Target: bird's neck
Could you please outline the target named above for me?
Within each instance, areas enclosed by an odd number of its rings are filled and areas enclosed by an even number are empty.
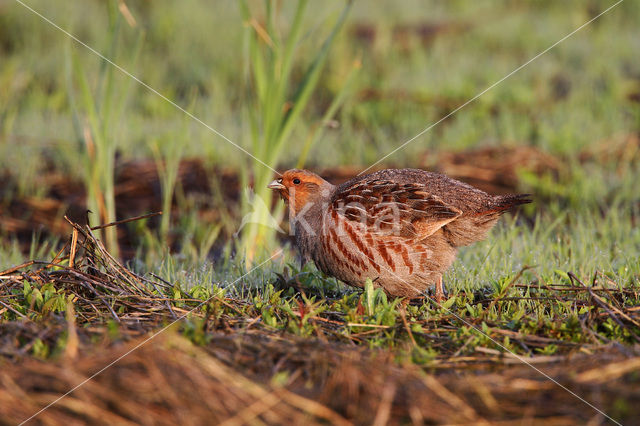
[[[297,234],[300,233],[312,235],[317,234],[321,231],[321,227],[323,215],[328,207],[327,202],[322,201],[308,200],[305,204],[296,209],[290,208],[289,211],[289,219],[293,232]]]
[[[323,222],[323,218],[329,206],[327,201],[310,201],[300,209],[296,211],[292,209],[289,210],[289,218],[291,230],[295,237],[297,245],[301,249],[303,258],[308,261],[314,257],[314,253],[319,247],[321,241],[321,237]]]

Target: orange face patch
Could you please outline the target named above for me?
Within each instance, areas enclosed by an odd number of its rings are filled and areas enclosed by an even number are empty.
[[[306,171],[297,169],[293,169],[285,172],[277,182],[284,186],[278,190],[283,199],[287,202],[295,214],[303,210],[308,203],[312,201],[326,182],[316,174]]]

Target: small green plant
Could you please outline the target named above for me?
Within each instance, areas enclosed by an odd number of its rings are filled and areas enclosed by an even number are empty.
[[[171,212],[173,196],[178,176],[179,167],[182,154],[181,144],[171,141],[161,145],[159,141],[153,140],[150,145],[154,158],[160,179],[162,194],[162,210],[163,214],[160,222],[159,235],[160,242],[163,247],[167,247],[169,243],[168,235],[171,218]]]
[[[97,215],[98,222],[106,223],[116,221],[116,214],[114,180],[116,150],[119,144],[119,135],[120,125],[132,90],[133,80],[128,77],[114,75],[119,71],[105,59],[101,60],[96,85],[91,85],[92,75],[73,50],[70,39],[67,51],[67,93],[73,113],[73,122],[78,139],[81,143],[80,150],[84,152],[84,175],[88,209]],[[109,0],[108,5],[109,29],[108,34],[109,47],[105,56],[114,62],[119,56],[119,49],[122,45],[121,35],[122,17],[116,0]],[[115,226],[104,229],[105,243],[110,252],[117,257],[119,252]],[[130,51],[127,64],[130,70],[136,62],[142,45],[143,32],[137,29],[137,40]]]
[[[554,344],[550,344],[542,348],[539,348],[536,350],[539,354],[544,355],[552,355],[556,353],[558,349],[558,346]]]
[[[53,283],[49,282],[40,287],[32,286],[26,280],[23,284],[23,295],[29,310],[38,317],[43,317],[50,313],[57,312],[62,312],[66,310],[67,302],[73,299],[73,294],[67,295],[63,289],[56,289]]]
[[[394,298],[390,302],[381,287],[375,288],[372,281],[368,279],[365,284],[364,290],[358,303],[358,307],[363,306],[363,312],[357,317],[353,317],[351,321],[368,324],[390,326],[394,324],[398,316],[398,312],[397,307],[401,300],[400,298]],[[361,309],[356,309],[356,314],[360,314]]]
[[[184,154],[186,142],[190,139],[189,116],[185,114],[181,116],[181,126],[175,131],[169,132],[161,139],[154,139],[149,142],[149,147],[156,164],[162,192],[162,216],[160,220],[159,237],[159,243],[164,248],[168,247],[170,242],[169,237],[169,228],[171,224],[172,203],[179,175],[180,164]],[[195,91],[192,90],[190,95],[191,99],[187,110],[191,111],[195,109],[196,99]],[[166,109],[173,112],[170,104],[162,102],[158,104],[157,108]]]
[[[252,14],[247,2],[243,0],[240,4],[248,41],[247,58],[247,72],[251,93],[248,97],[256,100],[250,105],[248,113],[251,131],[252,152],[255,156],[251,173],[247,169],[243,175],[244,184],[248,184],[252,173],[255,195],[264,201],[266,206],[271,206],[272,194],[266,187],[273,177],[272,167],[277,165],[293,129],[301,120],[301,116],[318,86],[321,73],[337,34],[343,26],[351,6],[351,1],[347,2],[335,24],[299,80],[293,78],[292,73],[296,64],[296,51],[304,37],[303,20],[308,0],[299,0],[286,38],[282,38],[276,28],[277,3],[270,1],[264,2],[266,16],[264,25]],[[268,223],[269,209],[260,209],[258,219],[244,227],[238,246],[249,266],[262,249],[268,252],[274,241],[275,230],[260,224]],[[323,121],[331,119],[343,101],[349,84],[345,84],[324,114]],[[311,145],[317,141],[320,133],[315,131],[310,134],[303,149],[302,158],[306,156]],[[248,197],[244,201],[243,213],[248,214],[252,208]],[[282,209],[274,216],[281,217]],[[351,75],[346,82],[353,81]]]
[[[49,347],[42,339],[38,338],[36,338],[31,349],[32,354],[37,358],[44,359],[48,358],[50,352],[50,348]]]

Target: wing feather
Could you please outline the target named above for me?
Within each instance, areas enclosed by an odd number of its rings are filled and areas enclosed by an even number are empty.
[[[459,217],[463,212],[459,209],[446,203],[439,197],[429,192],[423,183],[400,183],[390,180],[377,179],[368,181],[360,181],[350,186],[340,188],[332,198],[332,208],[347,219],[364,225],[367,231],[376,234],[393,234],[412,239],[423,239],[435,232],[443,226]]]

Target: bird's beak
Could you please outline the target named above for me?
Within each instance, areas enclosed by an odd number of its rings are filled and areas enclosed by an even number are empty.
[[[276,179],[278,180],[273,180],[267,187],[270,189],[277,190],[281,190],[286,189],[285,185],[282,184],[282,179]]]

